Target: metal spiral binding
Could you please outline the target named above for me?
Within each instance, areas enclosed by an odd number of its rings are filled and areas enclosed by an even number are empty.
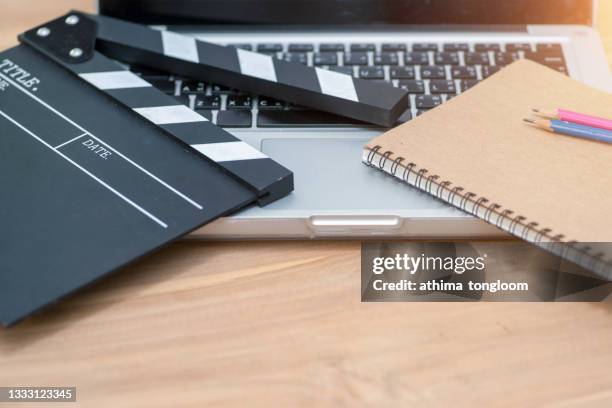
[[[481,205],[486,203],[489,201],[488,199],[484,197],[480,197],[476,202],[474,205],[473,211],[474,215],[477,215]]]
[[[584,256],[588,254],[591,248],[592,247],[586,246],[579,248],[578,251],[580,255],[579,254],[578,262],[582,262]]]
[[[421,169],[417,171],[417,179],[415,180],[415,184],[417,187],[422,189],[421,183],[424,175],[429,171],[426,169]]]
[[[536,227],[540,224],[536,222],[529,222],[524,229],[522,235],[521,233],[521,238],[526,241],[528,240],[529,233],[532,232],[539,232],[534,228]]]
[[[590,264],[589,264],[591,268],[589,269],[595,268],[595,266],[599,261],[600,263],[604,254],[602,252],[598,252],[600,253],[597,253],[590,255]]]
[[[440,199],[442,199],[442,193],[440,192],[441,188],[443,190],[447,188],[448,186],[452,184],[452,183],[448,181],[444,181],[438,184],[438,188],[436,192],[436,196]]]
[[[388,160],[393,160],[390,169],[390,174],[447,202],[500,228],[506,220],[510,221],[508,227],[503,229],[524,240],[545,248],[562,258],[569,259],[582,266],[589,265],[591,270],[600,272],[610,279],[612,267],[612,260],[603,260],[604,253],[594,253],[589,246],[578,247],[576,240],[564,242],[565,234],[552,234],[551,228],[539,228],[539,222],[529,222],[525,216],[520,215],[512,216],[515,212],[505,208],[501,205],[469,191],[464,193],[464,188],[460,186],[454,186],[451,181],[441,179],[440,175],[434,174],[428,175],[429,169],[419,168],[416,163],[411,162],[403,164],[406,159],[402,157],[393,158],[393,151],[380,152],[382,148],[379,144],[370,149],[366,157],[366,164],[384,171]],[[567,254],[571,252],[577,256],[577,260]],[[461,197],[459,203],[455,204],[457,196]],[[585,265],[584,257],[588,257],[588,261]],[[402,166],[403,172],[398,171]],[[412,176],[415,181],[410,181]],[[374,162],[378,157],[378,163]],[[496,219],[492,218],[496,215]]]
[[[491,216],[494,211],[499,208],[501,208],[501,206],[499,204],[495,203],[491,203],[487,208],[487,209],[484,214],[483,218],[488,222],[491,223]]]
[[[425,186],[425,189],[429,192],[431,193],[431,189],[432,183],[433,183],[440,177],[437,175],[430,175],[427,179]]]
[[[535,238],[535,241],[539,241],[543,239],[551,230],[550,228],[542,228],[538,233]]]
[[[374,157],[377,153],[380,150],[381,146],[376,146],[372,149],[371,149],[368,155],[367,160],[367,164],[371,166],[372,166],[372,162]]]
[[[391,172],[393,176],[396,176],[396,173],[397,169],[402,161],[404,160],[404,158],[400,156],[394,160],[392,165],[391,166]]]
[[[510,233],[514,235],[516,235],[515,228],[522,223],[520,222],[523,221],[527,218],[523,217],[525,216],[517,215],[512,221],[509,227]]]
[[[392,153],[393,152],[387,151],[381,157],[379,161],[379,165],[378,165],[380,169],[384,169],[384,166],[389,157]]]
[[[410,175],[410,173],[416,164],[412,163],[409,163],[407,167],[405,169],[402,178],[405,182],[408,182],[408,178]]]
[[[501,229],[502,226],[505,219],[510,219],[510,217],[509,216],[515,212],[506,208],[498,217],[498,218],[495,225],[499,228]]]
[[[462,210],[467,211],[466,206],[467,203],[471,198],[476,197],[476,194],[471,192],[467,192],[462,198],[459,204],[459,206]]]

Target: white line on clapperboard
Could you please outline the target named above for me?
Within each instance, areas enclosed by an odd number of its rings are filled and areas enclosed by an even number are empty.
[[[75,138],[75,140],[85,135],[88,135],[96,139],[108,147],[112,151],[149,176],[200,210],[202,210],[203,206],[176,189],[124,155],[103,140],[96,136],[79,125],[45,102],[22,87],[4,74],[0,73],[0,77],[1,77],[9,82],[18,89],[57,115],[83,132],[85,134]]]
[[[54,149],[58,149],[79,139],[88,134],[86,133],[84,133],[80,135],[65,142],[58,145],[54,147]]]
[[[79,169],[102,185],[129,204],[148,217],[164,228],[167,228],[167,224],[162,221],[134,202],[119,192],[103,181],[81,166],[46,142],[24,126],[1,110],[0,109],[0,114],[22,130],[36,139],[51,150],[59,155]]]

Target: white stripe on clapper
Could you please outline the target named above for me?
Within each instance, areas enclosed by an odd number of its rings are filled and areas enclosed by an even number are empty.
[[[207,121],[207,119],[194,111],[183,105],[173,105],[171,106],[163,106],[153,107],[135,108],[134,111],[154,123],[159,125],[180,123],[201,122]]]
[[[320,68],[315,68],[321,89],[322,93],[333,96],[358,102],[358,98],[352,76],[343,74]]]
[[[199,63],[198,51],[197,50],[196,39],[194,38],[168,31],[161,31],[163,51],[164,55],[175,58],[189,61]]]
[[[236,161],[242,160],[263,159],[267,158],[267,156],[247,143],[240,141],[234,142],[213,143],[205,144],[195,144],[190,146],[208,157],[215,162]]]
[[[236,49],[239,62],[241,73],[248,76],[259,78],[270,81],[277,82],[277,78],[272,57],[240,49]]]
[[[81,74],[79,76],[99,89],[104,90],[131,88],[151,87],[152,85],[138,76],[129,71],[122,70],[119,71],[87,73]]]

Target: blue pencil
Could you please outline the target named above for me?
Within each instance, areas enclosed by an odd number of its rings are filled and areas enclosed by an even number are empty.
[[[612,131],[604,129],[598,128],[557,120],[524,119],[525,122],[542,129],[555,133],[582,138],[585,139],[594,140],[608,143],[612,143]]]

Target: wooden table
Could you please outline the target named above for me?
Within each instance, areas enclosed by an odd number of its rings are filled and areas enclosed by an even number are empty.
[[[442,406],[612,406],[612,305],[599,303],[565,304],[426,303],[360,304],[360,242],[301,242],[179,243],[65,301],[42,314],[10,330],[0,330],[0,385],[77,385],[79,403],[65,406],[106,407],[132,406],[159,407],[235,405],[339,406],[344,405],[437,407]],[[33,1],[0,0],[0,42],[2,49],[14,42],[14,34],[72,8],[93,9],[92,2],[75,0]],[[612,3],[604,0],[599,24],[612,62]]]

